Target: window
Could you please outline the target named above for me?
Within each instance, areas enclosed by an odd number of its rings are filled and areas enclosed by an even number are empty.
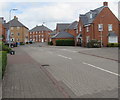
[[[108,42],[111,43],[118,43],[118,36],[109,36],[108,38]]]
[[[13,43],[14,39],[14,38],[12,38],[11,40]]]
[[[103,31],[103,24],[98,24],[98,31]]]
[[[17,29],[20,29],[20,27],[17,27]]]
[[[76,29],[76,33],[78,34],[78,29]]]
[[[89,32],[89,27],[86,27],[86,32]]]
[[[108,24],[108,31],[112,31],[112,24]]]
[[[11,31],[11,35],[14,35],[13,31],[12,33]]]
[[[14,27],[11,27],[11,29],[12,31]]]
[[[17,39],[18,43],[20,40],[21,39]]]
[[[86,43],[88,43],[90,39],[90,37],[88,36],[86,36]]]
[[[94,18],[93,17],[91,13],[90,15],[90,19]]]
[[[20,33],[18,33],[18,36],[20,36]]]
[[[82,30],[81,25],[80,27],[80,33]]]

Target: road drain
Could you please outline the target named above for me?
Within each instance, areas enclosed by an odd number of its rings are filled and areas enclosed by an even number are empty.
[[[44,64],[40,66],[46,67],[44,66],[51,66],[47,64]]]

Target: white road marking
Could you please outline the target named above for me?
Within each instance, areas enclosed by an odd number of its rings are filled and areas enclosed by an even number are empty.
[[[67,59],[71,60],[73,59],[62,55],[57,55],[59,56]]]
[[[61,49],[59,50],[69,51],[67,52],[72,52],[76,53],[77,51],[70,50],[66,49]]]
[[[119,74],[115,73],[105,69],[98,67],[88,63],[83,62],[83,64],[87,65],[92,67],[103,71],[117,76],[120,76]]]

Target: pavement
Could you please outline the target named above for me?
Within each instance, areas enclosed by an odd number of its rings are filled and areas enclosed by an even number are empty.
[[[118,75],[119,77],[118,70],[118,49],[116,48],[92,48],[70,47],[63,47],[49,46],[37,43],[38,44],[27,45],[16,48],[16,55],[13,56],[9,55],[8,58],[8,64],[6,73],[3,82],[3,97],[6,98],[26,98],[38,98],[45,98],[49,97],[54,98],[118,98]]]
[[[16,53],[15,55],[8,55],[8,63],[5,75],[3,81],[2,88],[3,86],[2,93],[2,97],[5,98],[65,98],[65,96],[60,90],[54,82],[48,76],[45,71],[42,71],[45,69],[42,69],[40,64],[39,64],[27,54],[22,50],[23,49],[19,47],[15,49]]]

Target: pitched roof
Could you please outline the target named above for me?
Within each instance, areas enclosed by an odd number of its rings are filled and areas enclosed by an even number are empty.
[[[118,35],[114,32],[110,32],[109,31],[108,36],[116,36]]]
[[[75,21],[74,22],[70,24],[67,28],[68,29],[77,29],[78,23],[79,22]]]
[[[82,22],[83,22],[84,25],[87,25],[92,23],[96,17],[97,15],[98,17],[98,15],[103,9],[104,8],[107,6],[103,6],[96,9],[92,10],[91,10],[85,14],[83,16],[83,14],[78,17],[80,17]],[[92,18],[90,18],[90,17],[92,13]]]
[[[29,32],[33,32],[40,31],[52,31],[52,30],[43,25],[39,26],[37,26],[30,30]]]
[[[63,31],[62,32],[58,32],[57,34],[52,37],[53,38],[73,38],[75,37],[71,34],[67,32]]]
[[[19,19],[15,18],[13,19],[7,23],[6,23],[3,25],[7,28],[9,28],[9,24],[10,26],[11,27],[24,27],[28,29],[28,28],[19,21],[17,20]]]
[[[50,33],[48,34],[51,36],[53,36],[57,34],[55,29],[54,31],[53,31]]]
[[[70,24],[71,23],[59,23],[58,22],[57,27],[59,30],[60,31],[65,31],[66,29]]]

